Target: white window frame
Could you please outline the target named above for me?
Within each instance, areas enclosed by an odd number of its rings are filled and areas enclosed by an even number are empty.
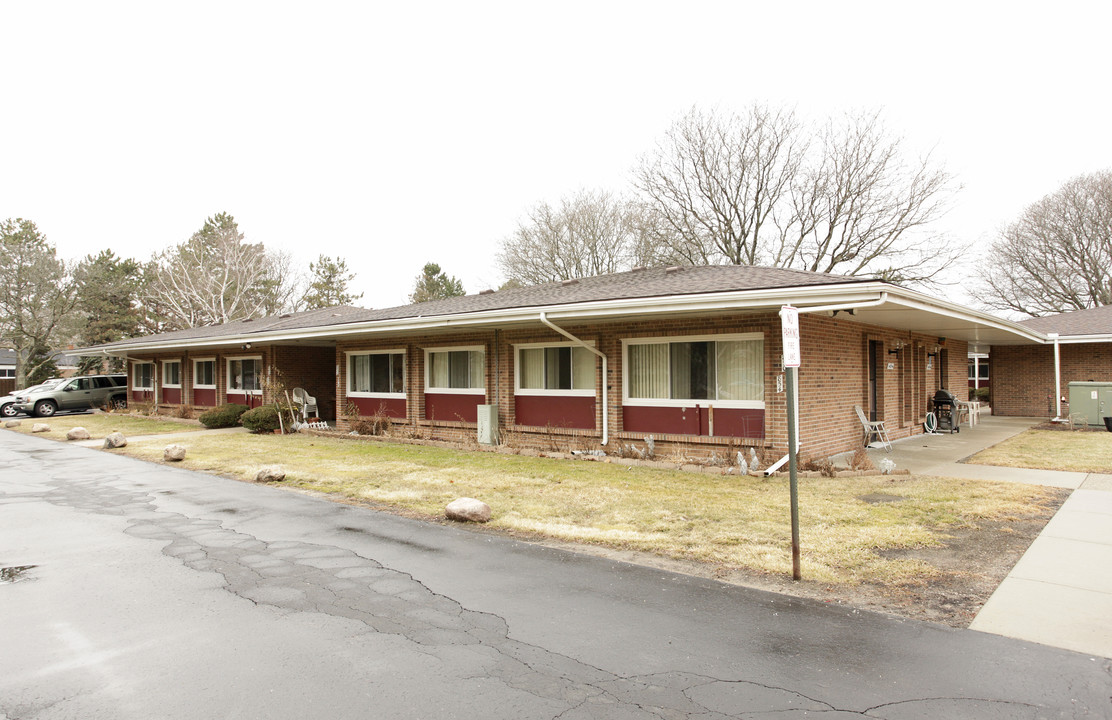
[[[486,396],[486,347],[482,345],[472,345],[468,346],[452,346],[423,348],[424,354],[424,392],[437,394],[481,395]],[[483,353],[484,363],[483,375],[484,387],[480,388],[452,388],[434,387],[431,383],[431,366],[430,355],[434,353],[445,353],[457,351],[477,351]]]
[[[15,378],[15,368],[0,368],[0,378]]]
[[[136,360],[132,362],[131,378],[132,390],[145,391],[153,391],[155,383],[154,361],[140,361]],[[146,386],[140,386],[136,384],[135,369],[141,365],[152,365],[150,375],[150,385]]]
[[[206,357],[204,358],[195,358],[192,360],[193,364],[192,385],[193,389],[216,389],[216,380],[217,376],[216,367],[216,357]],[[205,362],[209,362],[213,363],[213,384],[203,384],[197,382],[197,364]]]
[[[360,398],[401,399],[406,399],[408,387],[408,363],[405,348],[395,348],[393,349],[379,349],[363,351],[346,351],[346,396]],[[397,355],[402,354],[403,372],[403,390],[399,392],[367,392],[355,391],[351,389],[353,376],[352,363],[354,357],[368,355]]]
[[[674,407],[687,408],[697,406],[712,406],[720,408],[745,409],[765,409],[765,401],[700,399],[667,399],[629,398],[629,350],[630,345],[699,342],[740,341],[764,340],[764,332],[747,333],[627,338],[622,338],[622,406],[655,407]],[[762,373],[766,363],[762,361]]]
[[[175,359],[164,359],[160,361],[162,368],[161,380],[163,388],[181,388],[182,386],[183,368],[181,358]],[[166,372],[166,367],[169,365],[174,363],[178,364],[178,376],[179,382],[175,384],[167,383]]]
[[[261,380],[263,373],[262,355],[245,355],[243,356],[230,356],[225,358],[226,362],[226,394],[262,395]],[[233,361],[244,361],[246,360],[257,360],[259,363],[259,372],[256,374],[259,379],[260,388],[256,390],[250,390],[239,388],[231,388],[231,382],[232,378],[231,365]]]
[[[583,346],[578,343],[568,342],[544,342],[542,343],[530,343],[514,344],[514,394],[524,396],[588,397],[593,398],[597,396],[598,389],[597,384],[598,357],[592,353],[591,356],[594,360],[593,367],[593,375],[595,382],[595,387],[590,389],[563,389],[521,388],[520,372],[521,368],[520,351],[524,349],[540,349],[569,347],[574,348]],[[594,347],[595,343],[591,341],[586,341],[589,346]]]

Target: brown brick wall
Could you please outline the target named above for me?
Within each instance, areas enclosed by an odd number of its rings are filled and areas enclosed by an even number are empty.
[[[221,350],[187,350],[130,356],[127,367],[128,379],[128,402],[133,405],[136,401],[131,387],[132,361],[155,361],[153,376],[156,388],[162,387],[162,360],[181,360],[182,405],[188,406],[190,414],[195,415],[212,406],[193,402],[194,372],[193,359],[215,358],[216,405],[227,403],[227,358],[261,355],[264,378],[263,402],[270,402],[267,379],[281,379],[288,389],[300,386],[316,396],[321,407],[320,412],[334,411],[334,350],[330,347],[260,346],[249,349]],[[177,408],[178,404],[160,403],[160,407],[167,409]]]
[[[801,316],[803,364],[800,372],[801,440],[809,454],[820,457],[860,447],[863,432],[852,407],[855,403],[868,410],[868,340],[881,342],[878,363],[879,413],[894,439],[920,432],[928,401],[940,384],[961,391],[966,383],[966,343],[867,326],[837,318],[806,314]],[[539,324],[535,327],[395,339],[346,340],[337,346],[335,360],[342,370],[336,380],[337,407],[343,409],[346,403],[347,352],[404,348],[407,355],[407,419],[394,427],[414,437],[470,441],[476,436],[474,423],[424,420],[424,352],[425,348],[478,345],[487,352],[486,402],[498,404],[501,433],[522,446],[543,449],[598,449],[604,405],[596,403],[596,430],[528,427],[514,424],[514,344],[565,341],[564,337]],[[644,433],[626,432],[622,427],[622,338],[632,338],[760,332],[765,336],[765,439],[712,438],[682,435],[654,435],[658,454],[686,454],[693,457],[727,453],[748,445],[767,449],[771,455],[785,451],[787,444],[785,393],[777,393],[777,378],[782,374],[779,318],[775,313],[735,314],[709,319],[651,319],[600,324],[557,324],[581,339],[592,343],[608,357],[607,385],[610,453],[623,443],[644,446]],[[927,354],[941,343],[940,355],[931,358],[932,369],[926,370]],[[908,346],[896,354],[886,353],[898,339]],[[350,430],[350,422],[340,414],[338,426]],[[604,382],[599,362],[595,384]]]
[[[992,406],[994,415],[1010,416],[1051,417],[1055,414],[1055,392],[1054,345],[1027,345],[1023,346],[993,346],[991,351],[992,373]],[[1112,343],[1060,344],[1061,394],[1068,401],[1068,383],[1082,381],[1112,382]],[[1068,405],[1064,403],[1062,407],[1063,416],[1069,413]]]

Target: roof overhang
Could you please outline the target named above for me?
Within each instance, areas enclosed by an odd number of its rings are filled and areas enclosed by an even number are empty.
[[[454,314],[400,318],[211,337],[198,337],[159,341],[153,336],[84,349],[91,353],[124,356],[134,353],[191,348],[210,348],[214,350],[245,345],[287,344],[326,345],[345,339],[383,335],[429,334],[471,329],[539,325],[542,311],[552,321],[571,323],[620,321],[620,319],[773,310],[789,303],[802,309],[831,306],[856,312],[839,315],[840,319],[917,333],[964,340],[973,345],[1047,343],[1046,336],[1015,323],[880,281],[841,284],[630,298],[512,308]]]

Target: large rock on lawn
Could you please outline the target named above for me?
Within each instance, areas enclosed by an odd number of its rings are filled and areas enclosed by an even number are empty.
[[[39,433],[50,432],[50,426],[44,423],[35,423],[32,427],[32,433]]]
[[[105,438],[103,447],[107,449],[121,448],[127,445],[126,437],[121,432],[113,432]]]
[[[7,420],[4,425],[5,428],[11,428],[18,427],[23,423],[19,420]]]
[[[185,458],[186,452],[186,448],[179,444],[171,444],[164,448],[164,461],[169,462],[174,462],[181,461]]]
[[[484,502],[471,498],[460,498],[453,501],[446,506],[446,517],[452,520],[485,523],[491,519],[491,508]]]
[[[286,474],[280,466],[267,466],[258,471],[255,477],[255,482],[261,483],[270,482],[279,482],[284,480]]]
[[[67,440],[88,440],[91,436],[85,427],[74,427],[67,432],[66,437]]]

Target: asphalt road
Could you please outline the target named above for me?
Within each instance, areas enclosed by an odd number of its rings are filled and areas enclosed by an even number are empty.
[[[0,430],[0,567],[11,568],[0,581],[0,720],[63,718],[656,718],[1104,718],[1112,716],[1112,668],[1107,660],[1015,640],[830,606],[521,543],[453,526],[429,525],[268,487],[236,482]]]

